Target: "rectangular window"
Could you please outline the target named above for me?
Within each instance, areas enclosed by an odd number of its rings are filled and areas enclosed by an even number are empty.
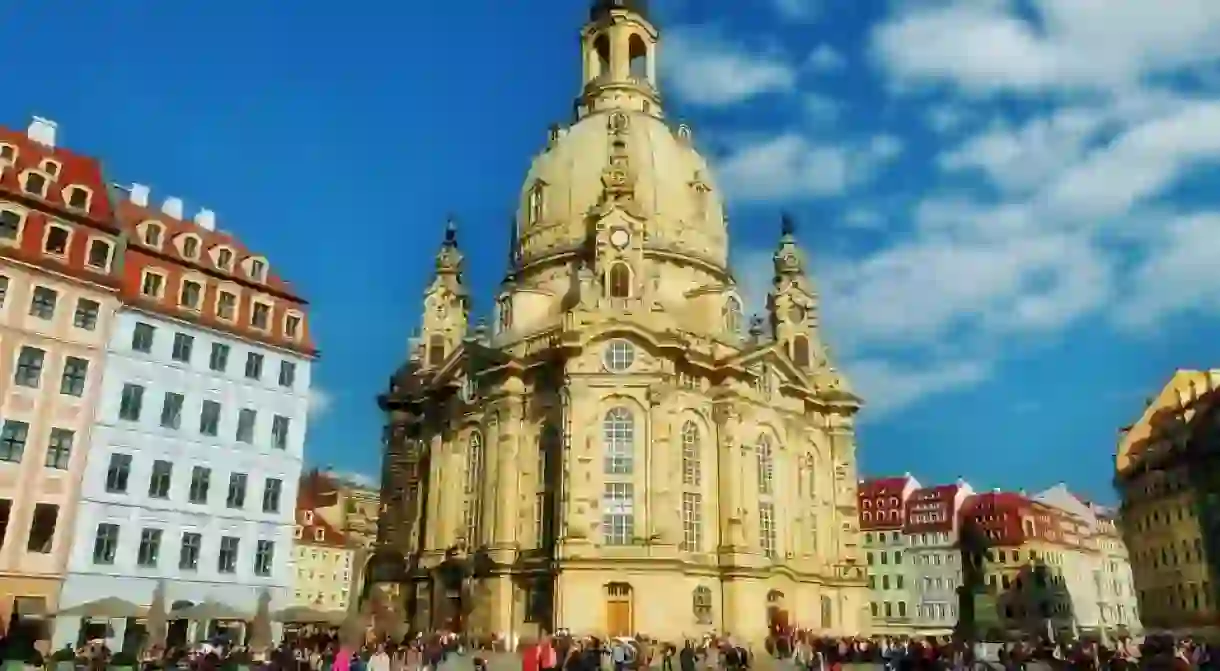
[[[264,360],[264,356],[258,353],[250,352],[247,356],[245,367],[245,376],[250,379],[259,380],[261,378]]]
[[[238,424],[236,434],[236,441],[250,444],[253,442],[255,428],[257,416],[256,410],[248,408],[244,408],[239,411]]]
[[[66,356],[61,382],[60,394],[77,397],[82,397],[85,389],[89,366],[89,360],[71,356]]]
[[[110,493],[127,493],[128,483],[132,461],[132,455],[123,453],[112,453],[107,470],[106,491]]]
[[[164,283],[164,278],[160,275],[156,273],[146,271],[143,278],[141,290],[142,294],[146,296],[157,297],[161,297]]]
[[[18,463],[22,460],[22,456],[28,439],[29,424],[23,421],[11,420],[5,420],[3,426],[0,430],[0,461],[6,461]]]
[[[683,541],[680,549],[689,552],[698,552],[702,550],[702,502],[701,495],[697,493],[685,492],[682,496]]]
[[[200,433],[209,436],[218,436],[218,430],[221,407],[219,403],[214,401],[205,400],[202,405],[200,419]]]
[[[180,548],[179,569],[193,571],[197,570],[202,543],[201,534],[193,532],[183,532],[182,539]]]
[[[272,446],[276,449],[286,449],[289,441],[290,421],[288,417],[277,415],[273,417],[272,430]]]
[[[107,241],[94,239],[90,244],[87,259],[87,264],[95,268],[105,269],[109,266],[111,255],[111,246]],[[77,190],[73,194],[79,193],[83,194],[83,191]]]
[[[34,347],[23,346],[20,351],[14,376],[14,384],[30,388],[38,388],[45,359],[45,351]]]
[[[258,576],[270,576],[272,571],[272,567],[274,555],[274,542],[267,540],[258,540],[257,545],[254,566],[254,573]]]
[[[237,300],[237,296],[232,293],[224,291],[219,291],[217,301],[217,314],[221,319],[229,321],[234,320],[236,314]]]
[[[52,549],[57,524],[59,505],[44,503],[37,503],[34,510],[27,545],[27,551],[42,554],[49,554]]]
[[[228,508],[238,509],[243,508],[246,496],[247,482],[247,475],[240,473],[231,474],[227,495],[226,504]]]
[[[266,303],[252,302],[251,325],[255,328],[261,330],[265,330],[269,329],[271,308]]]
[[[93,560],[94,564],[113,565],[119,540],[119,526],[111,523],[100,523],[97,528],[93,552]]]
[[[172,472],[173,464],[168,461],[158,460],[153,463],[152,471],[150,476],[148,496],[152,498],[163,499],[168,499],[172,481]]]
[[[208,467],[196,466],[192,468],[192,475],[188,498],[190,503],[197,504],[206,504],[210,486],[210,479],[211,471]]]
[[[202,285],[198,282],[187,280],[182,281],[180,301],[181,305],[197,310],[201,304],[203,292]]]
[[[133,331],[131,347],[133,351],[147,353],[151,353],[154,341],[155,333],[155,328],[151,325],[141,322],[135,324]]]
[[[602,525],[603,545],[630,545],[634,538],[634,498],[633,485],[629,483],[619,483],[612,482],[605,483],[602,500]]]
[[[171,392],[166,392],[163,401],[160,424],[163,428],[174,429],[179,429],[181,425],[182,412],[185,399],[182,394]]]
[[[149,568],[154,568],[157,566],[162,535],[162,529],[142,529],[138,552],[137,563],[140,567]]]
[[[120,401],[119,418],[128,421],[139,421],[142,410],[142,401],[144,390],[142,386],[129,383],[125,383],[122,389]]]
[[[8,499],[0,499],[0,546],[3,546],[6,536],[11,516],[12,504],[12,500]]]
[[[188,363],[190,362],[193,349],[194,339],[192,336],[181,333],[175,333],[173,342],[172,353],[172,359],[179,362]]]
[[[220,549],[218,557],[218,572],[224,574],[235,574],[238,561],[239,537],[232,537],[226,536],[221,539]]]
[[[209,366],[210,370],[218,372],[224,372],[227,367],[227,362],[230,351],[229,345],[221,343],[212,343],[209,361]]]
[[[71,231],[61,226],[53,225],[47,227],[44,242],[44,252],[52,255],[63,256],[67,255],[67,250],[71,237]]]
[[[290,339],[296,339],[300,333],[301,318],[296,315],[289,315],[285,317],[284,328],[284,335]]]
[[[295,363],[290,361],[281,361],[278,379],[280,387],[291,388],[295,385],[296,369]]]
[[[53,318],[58,296],[56,291],[47,287],[37,286],[33,291],[29,315],[48,320]]]
[[[23,218],[22,215],[12,210],[0,210],[0,238],[11,240],[16,240],[20,231]],[[13,157],[5,157],[11,161]]]
[[[74,439],[74,431],[61,428],[52,428],[49,439],[45,465],[50,468],[61,470],[67,470],[69,466]]]
[[[7,276],[0,275],[0,308],[4,305],[10,285],[10,278]],[[0,216],[2,216],[4,212],[0,211]]]
[[[262,502],[262,509],[264,513],[278,513],[280,510],[280,500],[282,488],[282,480],[271,478],[266,478]]]
[[[95,301],[83,298],[79,298],[77,302],[73,320],[74,326],[85,330],[92,331],[96,329],[98,319],[100,312],[100,304]]]
[[[764,554],[768,557],[775,558],[777,553],[776,540],[777,535],[776,531],[774,507],[773,503],[761,502],[759,512],[760,536],[760,541]]]

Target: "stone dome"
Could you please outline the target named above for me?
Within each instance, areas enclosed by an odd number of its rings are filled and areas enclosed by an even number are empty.
[[[728,244],[722,198],[714,186],[707,163],[692,145],[690,130],[683,126],[671,127],[655,115],[640,111],[610,109],[589,113],[567,129],[554,130],[547,148],[534,159],[522,189],[518,214],[520,261],[524,266],[583,247],[589,236],[589,211],[600,202],[603,194],[603,174],[611,156],[613,137],[609,128],[611,113],[626,115],[628,123],[622,134],[629,167],[634,178],[636,211],[645,219],[645,251],[668,252],[713,266],[717,271],[727,273]]]

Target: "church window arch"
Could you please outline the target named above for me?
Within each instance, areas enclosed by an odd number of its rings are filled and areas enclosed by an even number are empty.
[[[619,262],[612,265],[607,272],[607,290],[610,298],[614,298],[623,299],[631,297],[631,279],[632,275],[630,267],[625,262]]]
[[[809,498],[816,498],[817,492],[817,476],[818,464],[816,456],[812,454],[807,454],[807,461],[806,485]]]
[[[510,297],[504,296],[497,301],[497,333],[505,333],[512,329],[512,301]]]
[[[727,334],[734,337],[740,337],[742,330],[742,324],[743,314],[742,305],[739,299],[735,296],[729,296],[725,301],[723,312],[724,328]]]
[[[593,49],[595,60],[596,69],[593,75],[594,79],[601,77],[607,77],[610,73],[611,49],[609,37],[603,33],[596,37],[593,44]]]
[[[758,489],[760,495],[770,495],[774,493],[774,472],[775,468],[773,446],[770,438],[766,433],[759,437],[756,447],[756,451],[758,474]]]
[[[793,337],[791,344],[791,352],[793,363],[800,368],[806,368],[810,366],[810,346],[808,336],[799,334]]]
[[[712,601],[713,596],[711,589],[702,585],[695,588],[692,594],[693,610],[696,620],[700,624],[711,624],[713,620],[712,615],[713,604]]]
[[[638,34],[632,34],[628,41],[628,68],[632,78],[638,81],[649,81],[650,75],[650,50],[645,40]]]
[[[635,422],[634,415],[628,407],[617,406],[607,411],[603,421],[603,439],[605,448],[604,469],[605,473],[611,475],[631,475],[634,471],[634,454]]]
[[[538,224],[542,221],[545,209],[545,196],[544,185],[541,183],[536,183],[529,189],[528,202],[528,223],[532,225]]]
[[[701,485],[700,437],[698,427],[694,421],[688,420],[683,424],[681,433],[682,453],[683,485],[697,487]]]
[[[464,520],[465,538],[468,547],[476,547],[479,543],[480,539],[482,508],[481,486],[484,478],[484,468],[485,458],[482,434],[476,431],[471,434],[468,440],[466,455],[465,503]]]
[[[535,503],[535,530],[536,544],[538,548],[546,548],[552,546],[556,539],[556,503],[558,499],[557,487],[560,480],[558,472],[559,465],[558,458],[561,453],[562,437],[561,430],[552,422],[543,426],[539,435]]]
[[[434,335],[429,338],[428,345],[428,363],[432,366],[439,366],[444,362],[446,355],[446,344],[443,335]]]

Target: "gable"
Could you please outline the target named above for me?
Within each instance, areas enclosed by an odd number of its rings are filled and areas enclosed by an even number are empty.
[[[1187,370],[1178,370],[1150,404],[1145,408],[1138,421],[1130,426],[1120,440],[1116,452],[1116,470],[1121,474],[1133,466],[1140,453],[1154,437],[1154,431],[1158,423],[1166,412],[1176,412],[1183,398],[1189,398],[1215,384],[1210,371]]]

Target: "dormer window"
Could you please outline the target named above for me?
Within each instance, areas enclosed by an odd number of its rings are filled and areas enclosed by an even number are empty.
[[[163,229],[161,225],[154,222],[145,222],[142,236],[142,240],[145,245],[158,248],[161,246]]]
[[[284,336],[292,340],[298,338],[300,333],[302,320],[300,315],[290,313],[285,315],[284,322]]]
[[[10,144],[0,144],[0,162],[15,163],[18,153],[16,147]]]
[[[98,269],[106,270],[109,268],[112,251],[112,246],[108,241],[100,239],[93,239],[90,243],[87,258],[87,264],[91,267]]]
[[[233,251],[226,248],[219,248],[216,253],[216,266],[219,268],[227,271],[231,269],[233,261],[234,255]]]
[[[255,328],[264,331],[269,328],[271,311],[271,306],[263,302],[253,301],[251,310],[250,325]]]
[[[189,259],[193,259],[197,258],[199,251],[199,240],[193,236],[187,236],[182,239],[181,248],[183,256]]]
[[[68,207],[79,210],[88,210],[92,194],[90,190],[81,186],[70,186],[65,191],[64,199]]]
[[[216,305],[216,313],[219,318],[226,321],[233,321],[236,316],[238,295],[229,291],[220,290],[217,294]]]
[[[24,221],[24,217],[22,213],[11,209],[0,209],[0,239],[13,241],[17,240],[20,235]]]
[[[59,256],[66,256],[71,235],[71,230],[63,226],[52,224],[47,227],[44,237],[43,250],[47,254]]]
[[[179,305],[192,310],[199,310],[203,297],[203,284],[198,281],[187,279],[183,279],[179,299]]]
[[[251,259],[249,262],[249,275],[251,279],[261,282],[264,281],[266,272],[266,262],[259,259]]]
[[[304,512],[304,523],[307,525],[312,525],[314,522],[314,516],[313,511],[308,511],[308,510]]]
[[[61,172],[62,164],[50,159],[44,159],[40,164],[40,170],[47,174],[52,181],[58,178]]]
[[[25,193],[33,195],[44,199],[49,185],[49,180],[47,176],[41,173],[32,171],[28,171],[22,175],[22,189]]]

